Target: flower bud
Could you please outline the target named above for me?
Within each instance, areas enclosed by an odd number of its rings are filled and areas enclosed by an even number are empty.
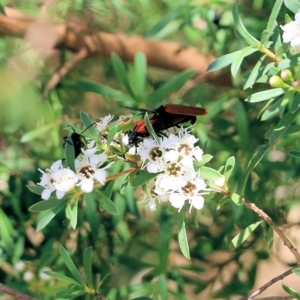
[[[129,114],[131,115],[124,116],[120,116],[117,122],[117,125],[121,128],[123,132],[125,132],[133,128],[134,123],[133,122],[133,115]]]
[[[291,81],[293,80],[293,76],[292,72],[288,69],[284,70],[283,70],[280,75],[283,80],[285,81],[289,80]]]
[[[283,81],[279,76],[275,75],[274,75],[269,79],[269,83],[272,87],[285,88],[290,88],[290,85],[289,85],[284,82]]]
[[[298,79],[294,79],[292,83],[292,86],[297,89],[298,88],[299,88],[300,83]]]

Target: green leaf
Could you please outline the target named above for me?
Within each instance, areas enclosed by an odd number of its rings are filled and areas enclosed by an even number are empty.
[[[144,118],[147,129],[150,135],[157,143],[158,144],[159,144],[159,140],[157,135],[156,132],[152,126],[152,122],[151,124],[148,114],[149,113],[145,113],[145,114]]]
[[[291,110],[292,113],[296,111],[300,106],[300,93],[296,93],[296,94],[293,99],[292,101]]]
[[[145,32],[144,37],[147,38],[151,38],[156,37],[157,34],[166,26],[172,21],[177,18],[180,14],[185,8],[186,7],[182,5],[177,8],[178,9],[173,10],[160,19],[160,21],[156,23]]]
[[[42,126],[35,129],[29,132],[28,132],[22,136],[20,141],[23,143],[25,143],[33,140],[41,136],[45,136],[45,133],[53,129],[53,124],[48,124],[43,126]]]
[[[32,192],[38,195],[41,195],[44,189],[44,187],[36,185],[27,185],[26,187]]]
[[[300,277],[300,267],[296,268],[291,271],[296,275]]]
[[[219,202],[217,208],[217,210],[221,209],[222,207],[229,199],[227,196],[224,196]]]
[[[132,182],[132,186],[135,187],[141,186],[145,184],[149,181],[157,176],[157,174],[155,173],[151,173],[142,170],[142,171],[137,172],[137,174],[135,178],[134,178]]]
[[[241,50],[239,50],[234,52],[233,52],[220,57],[215,60],[209,64],[208,68],[207,68],[206,72],[211,72],[216,71],[225,67],[231,64],[236,58],[240,54]]]
[[[94,122],[93,122],[85,112],[81,110],[80,113],[80,119],[81,119],[83,123],[86,128],[84,131],[87,130],[90,134],[93,140],[98,141],[99,137],[99,133],[93,125],[96,123]]]
[[[268,229],[267,238],[268,244],[268,248],[270,252],[272,251],[274,238],[273,229],[271,225]]]
[[[287,135],[296,133],[300,131],[300,125],[290,125],[287,129],[285,133],[285,136],[287,136]]]
[[[290,287],[289,287],[283,283],[282,282],[282,286],[285,291],[295,299],[300,300],[300,295],[297,291]]]
[[[250,225],[243,230],[236,236],[235,236],[231,242],[230,247],[232,249],[238,248],[251,234],[257,227],[257,226],[263,222],[264,221],[258,221]]]
[[[124,105],[124,102],[132,102],[132,98],[119,91],[103,85],[99,84],[98,83],[86,80],[77,80],[74,85],[74,87],[87,91],[88,91],[103,95],[103,96],[112,98],[118,101]]]
[[[71,170],[75,171],[75,151],[73,143],[71,136],[68,136],[66,140],[65,146],[65,150],[66,164]]]
[[[223,175],[219,173],[219,172],[214,169],[206,167],[207,166],[202,166],[200,169],[201,178],[202,176],[205,179],[213,182],[223,178]]]
[[[77,285],[85,285],[85,283],[74,263],[71,258],[67,250],[62,246],[60,246],[59,251],[64,263],[69,270],[73,276],[77,281],[79,284]]]
[[[291,150],[290,152],[289,150],[289,155],[293,157],[298,158],[300,157],[300,151],[298,150]]]
[[[13,241],[12,237],[16,236],[16,232],[13,227],[10,220],[9,219],[0,206],[0,225],[1,223],[0,230],[0,241],[4,242],[3,243],[3,247],[10,252],[11,251],[12,251],[14,247]]]
[[[146,85],[146,81],[147,65],[146,58],[144,54],[140,52],[135,55],[134,61],[135,77],[135,81],[139,97],[143,100],[145,99]]]
[[[182,209],[178,214],[178,239],[180,248],[182,253],[186,258],[190,260],[190,255],[189,248],[186,231],[185,223],[184,218],[184,213]]]
[[[247,44],[251,46],[260,47],[260,42],[249,33],[244,26],[239,15],[237,2],[234,6],[233,11],[233,15],[234,23],[236,27],[236,29],[239,33],[240,35]]]
[[[259,163],[264,156],[269,147],[269,145],[260,145],[255,151],[248,164],[247,168],[246,173],[250,173]]]
[[[55,272],[49,271],[44,271],[45,274],[49,275],[49,276],[65,282],[76,285],[80,286],[82,285],[77,282],[77,281],[70,277],[68,277],[63,274]]]
[[[39,231],[45,227],[55,216],[67,203],[67,201],[65,200],[60,200],[59,204],[48,211],[45,211],[45,212],[42,218],[39,222],[36,230]]]
[[[107,211],[109,213],[113,215],[119,215],[119,214],[118,210],[113,201],[106,197],[104,194],[97,190],[97,191],[94,192],[94,194],[97,200],[100,204],[100,209],[103,210],[103,209]]]
[[[239,137],[239,147],[242,149],[247,150],[249,147],[250,141],[249,126],[247,114],[245,110],[244,104],[240,102],[236,102],[234,106],[236,121],[236,125]]]
[[[277,97],[285,93],[285,90],[281,88],[277,88],[269,90],[268,90],[252,94],[252,95],[244,100],[247,102],[249,102],[254,103],[264,101],[273,98]]]
[[[127,72],[124,64],[122,60],[114,53],[112,53],[111,59],[114,70],[118,78],[124,86],[126,90],[130,95],[134,100],[136,97],[131,87],[127,76]]]
[[[97,238],[99,230],[99,224],[97,212],[95,204],[95,199],[93,193],[86,193],[84,194],[86,206],[85,213],[87,219],[91,229],[94,240],[95,239]]]
[[[106,187],[104,193],[105,196],[110,199],[112,197],[114,182],[115,184],[115,180],[112,180],[106,184]]]
[[[232,156],[228,158],[225,165],[225,169],[223,175],[225,176],[226,180],[227,181],[228,181],[231,175],[235,165],[235,157]]]
[[[239,206],[243,205],[243,198],[239,195],[235,193],[232,193],[230,197],[234,203],[238,206]]]
[[[112,142],[116,134],[120,129],[118,125],[116,125],[112,126],[109,130],[109,131],[107,139],[107,145],[110,145]]]
[[[261,66],[263,62],[266,57],[266,55],[263,55],[257,62],[253,68],[244,86],[244,90],[248,88],[252,88],[253,85],[260,76],[261,78]]]
[[[276,20],[281,9],[281,8],[283,1],[284,0],[276,0],[275,4],[273,6],[272,11],[269,18],[266,30],[264,30],[261,39],[261,43],[266,46],[271,36],[272,35],[277,24]]]
[[[273,104],[268,107],[264,112],[261,117],[261,120],[264,121],[265,121],[271,118],[280,112],[280,110],[283,99],[282,99],[278,101],[277,101]]]
[[[60,204],[61,200],[55,199],[50,199],[48,200],[44,200],[37,203],[31,206],[28,210],[32,212],[40,212],[48,210],[53,208],[59,204]]]
[[[193,70],[187,70],[183,72],[182,72],[163,84],[163,85],[156,90],[151,94],[148,96],[147,101],[149,103],[154,107],[159,105],[164,97],[168,96],[170,93],[179,89],[190,79],[195,75],[195,71]]]
[[[250,47],[246,47],[240,51],[238,55],[237,55],[232,63],[231,68],[231,72],[233,77],[237,77],[236,76],[238,73],[241,65],[245,57],[246,57],[258,51],[258,49]]]
[[[93,288],[93,284],[92,269],[92,247],[87,247],[89,248],[85,249],[83,256],[83,264],[87,280],[87,283],[88,287]]]
[[[167,299],[169,298],[168,291],[168,286],[166,278],[164,274],[160,274],[159,276],[158,285],[158,293],[160,297],[158,298],[163,299]]]
[[[73,202],[71,206],[71,204],[70,201],[67,205],[66,210],[66,217],[70,220],[70,224],[73,229],[75,230],[77,225],[78,209],[78,199],[76,199],[74,204]]]
[[[300,10],[300,0],[284,0],[284,5],[291,11],[295,14]]]

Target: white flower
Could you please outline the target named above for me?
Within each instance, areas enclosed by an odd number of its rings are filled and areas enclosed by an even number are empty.
[[[202,208],[204,204],[204,199],[202,195],[208,194],[208,192],[205,192],[206,188],[206,185],[203,178],[201,178],[199,174],[192,180],[183,177],[181,181],[181,186],[177,193],[170,193],[169,198],[170,204],[179,210],[179,212],[184,205],[187,200],[190,204],[190,208],[190,212],[192,208],[193,207],[197,209],[202,209]]]
[[[81,157],[76,158],[75,163],[76,170],[79,177],[80,181],[77,185],[79,186],[84,193],[88,193],[92,191],[94,186],[94,180],[96,180],[102,184],[104,184],[106,177],[106,173],[105,169],[109,167],[108,165],[104,168],[100,168],[98,167],[104,163],[107,159],[106,153],[96,154],[97,148],[91,148],[83,151]]]
[[[39,273],[38,275],[41,280],[48,280],[52,277],[43,272],[47,271],[51,271],[51,269],[47,267],[43,267],[39,272]]]
[[[165,166],[163,159],[164,150],[156,141],[151,138],[145,138],[141,144],[140,142],[137,152],[141,157],[141,159],[143,163],[141,168],[144,169],[146,168],[149,173],[157,173],[162,171]]]
[[[114,118],[114,115],[110,115],[110,114],[107,116],[101,117],[98,122],[95,123],[95,128],[96,126],[97,131],[102,132],[104,132],[107,127],[109,122]]]
[[[284,43],[290,43],[291,49],[290,47],[290,52],[291,54],[295,54],[300,53],[300,12],[297,12],[295,16],[295,21],[293,21],[287,24],[282,26],[283,25],[280,26],[284,33],[283,32],[282,38]]]
[[[17,271],[23,271],[25,267],[25,265],[24,261],[18,261],[20,262],[16,263],[15,268]]]
[[[34,274],[30,271],[28,271],[24,273],[23,277],[24,281],[30,281],[34,276]]]
[[[40,169],[38,170],[43,173],[41,180],[41,182],[37,184],[44,187],[41,197],[42,199],[47,200],[50,198],[52,192],[56,190],[56,197],[59,199],[63,198],[64,194],[72,189],[73,189],[78,179],[73,171],[69,169],[63,168],[62,164],[62,160],[59,160],[51,165],[50,169],[47,169],[45,172]]]

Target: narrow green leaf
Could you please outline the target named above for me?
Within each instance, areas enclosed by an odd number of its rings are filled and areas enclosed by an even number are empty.
[[[96,190],[94,193],[95,196],[97,200],[100,204],[100,209],[103,210],[103,209],[107,211],[109,213],[113,215],[119,215],[119,214],[118,210],[113,201],[108,198],[102,193],[100,191]]]
[[[292,288],[288,286],[283,283],[282,282],[282,286],[285,291],[295,299],[300,300],[300,295],[297,291]]]
[[[221,209],[223,206],[229,199],[228,197],[224,196],[219,202],[217,206],[217,210]]]
[[[32,192],[38,195],[41,195],[44,189],[44,187],[36,185],[27,185],[26,187]]]
[[[48,125],[41,126],[29,132],[28,132],[22,136],[20,141],[23,143],[25,143],[33,140],[41,136],[45,136],[45,133],[53,129],[53,124],[46,124]]]
[[[295,14],[298,12],[299,12],[300,8],[300,0],[284,0],[284,3],[287,8]]]
[[[137,174],[135,178],[134,178],[132,182],[132,186],[135,187],[141,186],[145,184],[149,181],[157,176],[157,174],[155,173],[151,173],[142,170],[142,171],[137,172]]]
[[[200,168],[201,176],[205,179],[210,181],[214,181],[212,182],[219,180],[223,178],[223,175],[219,173],[219,172],[214,169],[206,167],[207,166],[203,166]]]
[[[238,55],[237,55],[232,63],[231,68],[231,72],[233,77],[237,77],[235,76],[237,75],[241,65],[245,57],[246,57],[258,51],[258,49],[257,48],[253,48],[249,46],[241,50]]]
[[[252,88],[253,85],[260,76],[261,78],[261,72],[260,74],[261,68],[261,66],[266,57],[266,55],[263,55],[257,62],[251,72],[250,75],[247,80],[244,86],[244,90],[248,88]]]
[[[76,199],[74,203],[68,203],[66,209],[66,217],[70,220],[70,224],[73,229],[75,230],[77,225],[78,209],[78,199]]]
[[[220,57],[215,60],[209,64],[208,68],[207,68],[206,72],[211,72],[216,71],[225,67],[231,64],[239,55],[241,51],[242,50],[238,50],[238,51],[233,52]]]
[[[279,113],[280,111],[281,104],[283,100],[282,98],[281,100],[277,101],[273,104],[268,107],[264,112],[261,117],[261,120],[264,121],[265,121],[273,117]]]
[[[243,230],[236,236],[235,236],[231,242],[230,247],[232,249],[234,249],[240,246],[251,234],[258,226],[258,225],[262,223],[264,221],[259,221],[250,225]]]
[[[237,101],[234,106],[235,115],[236,119],[236,127],[238,132],[239,138],[239,148],[243,149],[245,150],[249,148],[250,140],[251,140],[249,132],[249,124],[247,114],[245,110],[244,104],[238,101]]]
[[[79,284],[77,285],[85,285],[85,283],[74,263],[71,258],[67,250],[62,246],[61,245],[59,249],[60,253],[61,257],[62,257],[63,261],[73,276],[77,281]]]
[[[169,298],[168,291],[168,286],[166,278],[164,274],[160,274],[159,276],[158,285],[158,293],[160,297],[160,299],[167,299]]]
[[[92,247],[87,247],[89,248],[85,249],[83,257],[83,264],[87,280],[87,283],[88,287],[93,288],[93,284],[92,267]]]
[[[300,131],[300,125],[292,125],[288,127],[285,133],[285,136],[287,136],[287,135],[296,133]]]
[[[118,78],[124,86],[126,90],[130,95],[134,100],[136,98],[130,84],[127,76],[127,72],[124,64],[122,60],[114,53],[112,53],[111,59],[114,70]]]
[[[156,132],[152,126],[152,125],[149,118],[148,113],[145,113],[145,114],[144,118],[147,129],[150,135],[157,143],[158,144],[159,144],[159,140]]]
[[[271,36],[272,35],[277,24],[276,20],[281,9],[281,8],[283,1],[284,0],[276,0],[275,4],[273,6],[272,11],[269,18],[266,30],[264,30],[261,40],[261,43],[266,46]]]
[[[95,204],[95,199],[93,193],[86,193],[84,194],[86,206],[85,213],[87,219],[91,229],[94,240],[95,239],[97,238],[99,230],[99,224],[97,212]]]
[[[104,193],[105,196],[110,199],[112,197],[114,182],[115,184],[115,180],[112,180],[106,184],[106,187]]]
[[[269,90],[268,90],[252,94],[252,95],[244,100],[247,102],[249,102],[254,103],[264,101],[273,98],[277,97],[285,93],[285,90],[281,88],[277,88]]]
[[[232,193],[232,195],[230,197],[234,203],[238,206],[244,205],[243,204],[243,198],[239,195],[235,193]]]
[[[256,167],[264,156],[269,147],[269,145],[260,145],[255,151],[248,164],[246,172],[249,173]]]
[[[116,134],[119,130],[120,129],[118,125],[116,125],[112,126],[109,130],[109,131],[107,139],[107,145],[110,145],[112,142]]]
[[[144,35],[146,39],[147,38],[151,38],[156,37],[157,34],[166,26],[172,21],[178,17],[185,7],[182,5],[177,8],[178,9],[173,10],[160,19],[160,20],[147,30]]]
[[[13,238],[16,234],[16,232],[13,227],[10,220],[9,219],[0,206],[0,225],[1,223],[0,230],[0,241],[4,242],[3,243],[4,248],[9,251],[9,252],[13,250],[14,245],[13,242]]]
[[[187,237],[183,210],[181,210],[178,214],[178,239],[180,248],[182,253],[186,258],[190,260],[190,255],[188,242]]]
[[[37,226],[36,232],[37,231],[39,231],[43,229],[55,216],[67,203],[67,201],[65,200],[60,200],[60,202],[59,204],[48,211],[45,211],[42,218],[39,222]]]
[[[136,85],[138,94],[141,99],[145,99],[146,87],[146,80],[147,64],[145,55],[142,53],[140,52],[136,54],[134,60],[135,80]]]
[[[47,200],[44,200],[37,203],[33,205],[29,208],[29,211],[34,212],[40,212],[48,210],[53,208],[59,204],[60,204],[61,200],[55,199],[51,199]]]
[[[268,229],[267,238],[268,244],[268,248],[270,252],[272,251],[273,247],[274,236],[273,232],[273,228],[270,226]]]
[[[131,97],[126,95],[118,90],[113,89],[109,87],[99,84],[98,83],[86,80],[78,80],[74,83],[74,87],[77,88],[103,95],[103,96],[112,98],[118,101],[124,105],[124,102],[132,102],[132,98]]]
[[[49,271],[44,271],[45,274],[49,275],[49,276],[65,282],[79,286],[81,286],[81,284],[72,278],[70,277],[68,277],[63,274],[55,272]]]
[[[93,126],[95,122],[93,122],[85,112],[81,110],[80,113],[80,118],[86,128],[85,130],[87,130],[91,136],[93,140],[95,140],[97,141],[99,137],[99,133],[96,129],[95,126]]]
[[[233,11],[233,17],[236,28],[239,33],[243,38],[243,39],[248,45],[258,47],[260,46],[260,42],[249,33],[244,26],[241,19],[239,15],[238,6],[237,2],[234,6]]]
[[[170,93],[179,89],[190,79],[195,75],[195,71],[193,70],[187,70],[175,76],[165,83],[151,94],[148,97],[147,102],[153,104],[153,107],[160,105],[163,98],[169,95]]]
[[[296,275],[300,277],[300,267],[296,268],[291,271]]]
[[[300,106],[300,93],[296,93],[292,101],[291,110],[292,113],[296,111]]]
[[[225,176],[226,180],[227,181],[228,181],[231,175],[235,165],[235,157],[232,156],[228,158],[225,165],[225,169],[223,175]]]
[[[67,166],[72,170],[75,171],[75,151],[73,143],[71,136],[68,136],[66,140],[65,147],[65,152],[66,162]]]
[[[298,158],[300,157],[300,151],[298,150],[291,150],[290,152],[289,150],[289,155],[293,157]]]

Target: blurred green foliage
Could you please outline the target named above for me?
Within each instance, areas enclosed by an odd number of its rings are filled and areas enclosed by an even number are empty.
[[[149,212],[139,200],[140,191],[129,186],[122,190],[125,175],[112,182],[107,183],[103,190],[109,189],[119,214],[112,215],[100,210],[95,198],[87,194],[84,202],[79,202],[77,230],[72,230],[62,211],[38,234],[34,230],[45,213],[32,213],[27,209],[39,201],[40,197],[30,192],[26,187],[30,182],[38,182],[41,175],[37,168],[45,169],[54,161],[64,157],[63,137],[67,135],[66,124],[79,125],[79,110],[84,109],[95,119],[110,113],[116,116],[128,113],[122,105],[152,109],[168,101],[193,74],[190,70],[180,74],[148,67],[143,55],[137,55],[134,63],[127,63],[123,71],[118,57],[113,55],[109,60],[90,58],[82,61],[44,98],[43,88],[55,70],[53,66],[63,64],[72,55],[66,51],[42,61],[22,40],[2,36],[0,40],[0,75],[1,83],[0,106],[0,144],[0,282],[39,299],[54,299],[58,289],[66,289],[67,283],[52,279],[40,279],[39,273],[45,266],[56,272],[70,276],[60,253],[61,244],[69,250],[73,261],[80,273],[87,269],[82,258],[86,248],[93,246],[91,261],[94,284],[98,284],[104,277],[98,292],[110,299],[149,299],[137,297],[150,296],[155,299],[204,299],[201,293],[206,291],[206,299],[230,299],[233,295],[246,295],[253,287],[259,261],[269,258],[267,225],[259,226],[238,249],[229,250],[231,240],[242,229],[259,220],[254,213],[229,201],[218,210],[219,199],[207,200],[203,209],[186,216],[185,223],[192,261],[186,260],[181,254],[177,239],[177,216],[162,208],[155,212]],[[178,1],[111,1],[62,0],[53,3],[46,16],[58,22],[75,16],[87,20],[90,29],[141,35],[147,38],[168,39],[180,42],[184,47],[195,46],[203,53],[221,56],[240,49],[246,45],[235,37],[231,2],[211,0],[204,3],[188,0]],[[266,143],[265,134],[279,123],[279,115],[263,122],[256,117],[262,105],[243,102],[247,97],[266,87],[258,84],[246,90],[241,89],[247,79],[240,75],[252,70],[257,58],[255,54],[243,63],[231,85],[201,83],[177,99],[176,103],[204,106],[209,113],[196,121],[195,132],[206,152],[214,156],[210,166],[217,168],[233,155],[237,162],[230,183],[230,190],[240,192],[247,172],[247,165],[257,147]],[[279,224],[287,223],[287,213],[298,203],[299,193],[298,185],[300,166],[300,160],[287,154],[290,150],[299,149],[300,143],[296,132],[278,140],[251,173],[245,189],[245,198],[257,204]],[[240,6],[240,13],[247,28],[258,40],[266,24],[273,5],[269,1],[244,1]],[[13,1],[15,8],[27,14],[41,16],[40,1]],[[117,162],[112,170],[112,174],[126,170],[129,166]],[[224,283],[217,291],[209,292],[219,279]],[[25,261],[25,268],[21,271],[15,270],[18,261]],[[231,264],[235,266],[230,274],[222,271]],[[278,20],[284,21],[285,8],[281,10]],[[32,272],[32,280],[26,280],[25,272]],[[243,255],[246,251],[252,257],[249,263]],[[128,85],[124,84],[123,75],[128,79]],[[165,82],[171,82],[171,88],[165,86]],[[214,276],[206,275],[214,269]],[[300,121],[296,116],[295,122],[298,126]],[[0,1],[4,4],[11,1]]]

